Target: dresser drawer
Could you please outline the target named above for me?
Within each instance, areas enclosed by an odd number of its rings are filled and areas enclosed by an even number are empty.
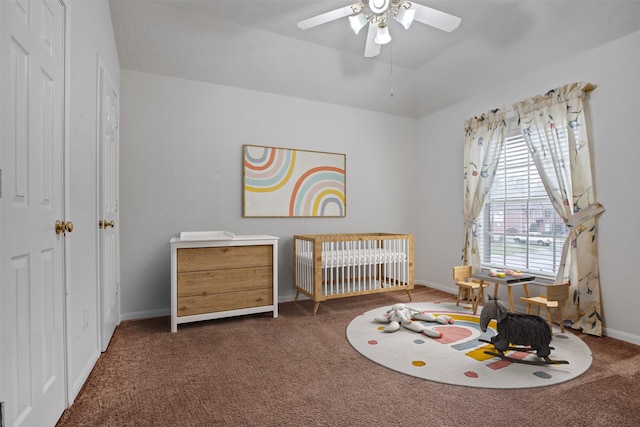
[[[225,269],[211,271],[191,272],[178,273],[178,297],[194,296],[199,295],[203,296],[228,292],[247,291],[257,289],[272,289],[273,285],[273,276],[271,267],[253,267],[255,268]]]
[[[253,290],[212,294],[179,297],[177,305],[177,317],[241,309],[252,307],[267,306],[273,304],[273,292],[271,288]]]
[[[257,246],[234,246],[214,247],[192,248],[181,248],[177,250],[177,273],[188,272],[240,268],[249,267],[272,266],[273,262],[273,247],[270,245],[259,245]]]

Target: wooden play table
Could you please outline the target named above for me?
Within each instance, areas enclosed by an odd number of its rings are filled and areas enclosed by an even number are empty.
[[[488,272],[474,273],[471,278],[478,280],[482,283],[494,283],[494,298],[497,298],[499,285],[507,285],[510,311],[514,313],[514,304],[512,292],[512,287],[516,285],[523,287],[526,297],[529,298],[530,296],[527,284],[535,282],[535,276],[529,275],[524,275],[517,277],[507,275],[503,278],[495,276],[490,276]]]

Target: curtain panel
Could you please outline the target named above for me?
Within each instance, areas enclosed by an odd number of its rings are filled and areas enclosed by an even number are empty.
[[[465,124],[464,161],[463,179],[464,183],[464,201],[465,237],[462,257],[462,264],[472,266],[474,273],[481,269],[481,261],[478,249],[478,242],[476,221],[484,206],[486,197],[492,186],[506,134],[506,111],[497,109],[486,113],[481,116],[468,119]]]
[[[605,210],[596,200],[593,185],[588,129],[584,108],[585,94],[594,89],[590,83],[571,83],[513,105],[522,132],[544,186],[554,208],[565,221],[570,231],[563,245],[562,259],[555,283],[570,283],[571,297],[563,311],[565,325],[592,335],[602,335],[602,324],[597,242],[597,216]]]

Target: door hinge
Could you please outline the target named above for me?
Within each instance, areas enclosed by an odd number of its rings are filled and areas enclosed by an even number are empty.
[[[2,171],[4,170],[0,169],[0,198],[2,198]],[[2,427],[1,424],[0,427]],[[1,423],[1,419],[0,421]]]

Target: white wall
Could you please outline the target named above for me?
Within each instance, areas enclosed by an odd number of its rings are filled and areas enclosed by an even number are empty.
[[[68,258],[66,275],[67,291],[67,312],[69,395],[72,402],[100,355],[98,309],[97,222],[97,105],[98,82],[97,65],[99,57],[117,88],[119,83],[120,70],[112,27],[108,1],[68,1],[69,18],[68,23],[69,65],[67,135],[67,205],[66,220],[74,222],[74,229],[65,240]],[[86,308],[88,324],[84,326],[84,312]]]
[[[535,95],[572,81],[588,81],[598,86],[589,99],[597,197],[607,210],[600,220],[600,265],[604,321],[607,335],[640,343],[640,321],[630,316],[640,288],[630,280],[629,267],[639,264],[636,248],[640,240],[638,227],[631,219],[640,202],[634,197],[640,184],[633,162],[640,156],[634,127],[640,117],[636,103],[640,90],[635,79],[640,67],[639,51],[640,33],[635,34],[513,80],[449,108],[415,121],[371,112],[211,84],[122,70],[121,103],[121,156],[122,309],[123,319],[167,314],[169,306],[169,238],[185,230],[228,230],[239,234],[262,233],[280,236],[280,294],[283,299],[291,298],[291,236],[297,233],[376,231],[411,232],[416,235],[416,281],[454,293],[450,267],[460,262],[463,231],[462,208],[462,154],[463,124],[467,118]],[[242,219],[242,143],[347,153],[348,216],[342,219]]]
[[[279,292],[282,299],[292,299],[292,236],[296,234],[382,231],[386,232],[413,233],[416,215],[413,207],[415,166],[416,120],[254,91],[126,70],[121,70],[121,150],[120,155],[121,293],[122,315],[124,319],[168,314],[170,305],[170,262],[169,239],[182,231],[207,230],[225,230],[240,234],[271,234],[279,237]],[[347,154],[347,218],[242,218],[242,149],[243,143],[341,153]]]
[[[640,73],[640,31],[580,55],[546,67],[529,75],[516,77],[503,85],[489,88],[482,94],[419,120],[417,158],[420,166],[417,170],[417,182],[420,194],[413,208],[420,213],[416,237],[416,280],[437,288],[455,292],[451,277],[451,266],[460,263],[463,240],[462,188],[463,127],[465,120],[494,108],[508,105],[570,82],[587,81],[598,86],[589,97],[588,104],[591,121],[591,134],[596,197],[607,210],[599,219],[599,246],[602,301],[605,331],[607,335],[640,344],[640,320],[637,315],[637,303],[640,299],[640,286],[635,269],[640,263],[640,229],[637,218],[640,205],[638,197],[640,185],[637,163],[640,158],[640,144],[637,127],[640,122],[640,88],[637,77]]]

